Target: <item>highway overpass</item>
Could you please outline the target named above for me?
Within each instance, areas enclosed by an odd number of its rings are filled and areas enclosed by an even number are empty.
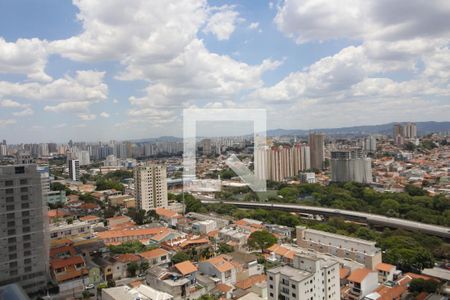
[[[335,216],[342,217],[347,220],[362,222],[370,225],[404,229],[421,232],[427,234],[438,236],[446,239],[450,239],[450,228],[442,226],[434,225],[394,218],[362,212],[352,211],[330,208],[298,205],[294,204],[271,203],[261,202],[250,202],[228,201],[221,201],[224,203],[234,205],[241,208],[254,208],[273,209],[300,213],[307,213],[317,215],[328,216],[326,217]],[[211,200],[201,199],[202,203],[218,203],[218,200]]]

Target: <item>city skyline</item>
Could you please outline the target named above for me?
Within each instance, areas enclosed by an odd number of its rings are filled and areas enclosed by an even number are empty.
[[[395,1],[346,2],[325,6],[322,0],[268,2],[210,1],[193,0],[177,1],[177,6],[139,1],[128,4],[123,14],[118,14],[114,2],[94,1],[58,1],[48,0],[36,4],[25,1],[4,1],[0,6],[0,135],[9,141],[63,141],[69,138],[77,140],[101,140],[139,138],[168,135],[181,136],[181,109],[190,107],[261,108],[268,110],[268,128],[320,128],[375,124],[399,121],[448,121],[449,70],[450,6],[446,1]],[[415,7],[407,11],[403,7]]]

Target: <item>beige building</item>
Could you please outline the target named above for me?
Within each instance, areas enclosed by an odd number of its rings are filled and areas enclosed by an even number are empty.
[[[382,254],[381,249],[375,247],[376,242],[359,239],[331,233],[307,228],[302,226],[297,226],[296,231],[297,245],[304,248],[309,248],[322,253],[328,253],[335,256],[353,260],[365,265],[369,269],[374,270],[378,264],[382,262]]]
[[[325,260],[310,256],[295,255],[293,261],[293,266],[286,265],[274,268],[267,271],[268,300],[280,299],[284,300],[307,299],[315,299],[340,300],[340,290],[339,263],[331,259]]]
[[[282,181],[288,178],[293,177],[298,175],[299,171],[305,170],[310,168],[310,154],[309,147],[304,145],[296,145],[292,146],[280,146],[266,147],[256,150],[255,159],[255,173],[257,177],[276,181]]]
[[[150,164],[149,165],[136,167],[134,171],[135,187],[135,196],[138,207],[146,211],[158,208],[165,208],[168,206],[167,183],[167,174],[166,167],[162,165]]]

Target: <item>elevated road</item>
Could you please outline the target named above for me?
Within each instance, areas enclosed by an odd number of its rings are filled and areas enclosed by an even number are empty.
[[[387,217],[385,216],[361,212],[344,210],[331,208],[307,206],[292,204],[273,203],[257,202],[221,201],[224,203],[234,205],[241,208],[252,208],[273,209],[299,213],[307,213],[317,215],[328,216],[326,217],[335,216],[342,217],[347,220],[362,222],[370,225],[390,227],[393,228],[406,229],[412,231],[416,231],[445,238],[450,240],[450,228],[442,226],[428,224],[396,218]],[[210,200],[202,199],[201,203],[218,203],[218,200]]]

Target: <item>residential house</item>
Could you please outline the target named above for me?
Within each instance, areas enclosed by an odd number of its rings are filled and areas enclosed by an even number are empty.
[[[213,257],[207,260],[199,262],[199,271],[210,276],[217,279],[217,281],[226,284],[232,284],[236,283],[236,276],[237,272],[236,268],[231,262],[231,258],[224,255],[218,255],[220,256]]]
[[[350,275],[347,279],[349,283],[349,287],[350,289],[348,295],[347,294],[348,299],[353,300],[363,299],[367,295],[373,292],[377,288],[378,284],[378,272],[365,268],[358,268],[360,269],[353,270]]]
[[[381,283],[385,282],[386,281],[392,281],[394,278],[394,274],[396,271],[396,266],[394,265],[389,264],[385,263],[378,263],[375,268],[378,272],[378,282]]]
[[[178,219],[182,216],[177,213],[177,212],[164,208],[157,208],[156,207],[155,212],[159,217],[161,221],[162,220],[168,224],[170,226],[175,227],[177,224]]]
[[[156,266],[165,265],[170,263],[170,258],[169,254],[170,254],[168,251],[161,248],[157,248],[155,249],[143,252],[139,254],[143,259],[147,260],[150,266],[151,267]]]
[[[146,280],[149,285],[150,286],[155,289],[169,294],[173,296],[175,300],[188,299],[197,299],[206,292],[204,288],[197,284],[196,277],[198,270],[196,266],[191,261],[186,261],[178,264],[169,269],[158,266],[153,267],[148,270]]]

